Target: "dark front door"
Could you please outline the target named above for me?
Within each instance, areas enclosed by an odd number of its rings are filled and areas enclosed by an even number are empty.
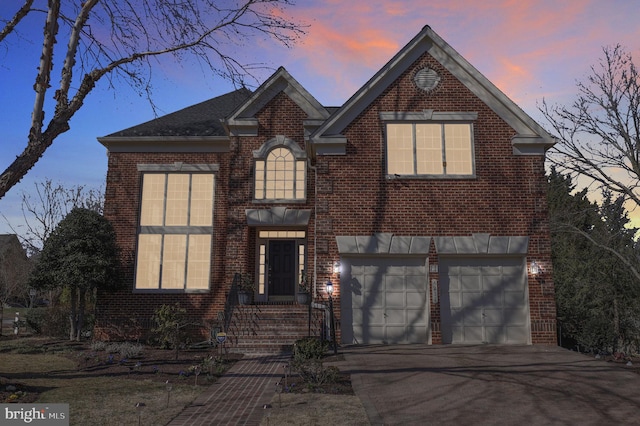
[[[295,241],[291,240],[271,240],[269,243],[269,294],[275,296],[293,296],[295,293],[295,283],[296,279],[295,268]]]

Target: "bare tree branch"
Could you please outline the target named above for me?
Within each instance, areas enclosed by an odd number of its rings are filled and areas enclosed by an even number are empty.
[[[552,127],[553,131],[559,136],[559,141],[550,152],[550,160],[558,169],[575,177],[580,174],[596,182],[602,188],[624,196],[640,207],[640,110],[640,76],[630,54],[626,53],[622,47],[618,46],[603,48],[604,56],[597,66],[593,66],[585,82],[577,83],[578,95],[574,103],[569,106],[548,105],[544,100],[539,108]]]
[[[152,96],[150,82],[153,58],[172,55],[179,61],[194,58],[207,66],[212,74],[232,81],[238,85],[245,85],[245,77],[251,77],[254,70],[264,66],[242,61],[239,54],[248,42],[259,37],[273,39],[286,46],[293,44],[305,33],[303,27],[287,18],[283,10],[292,4],[290,0],[187,0],[178,2],[171,0],[146,0],[142,2],[131,0],[88,0],[82,3],[65,0],[50,0],[44,24],[43,49],[34,88],[36,92],[31,125],[25,148],[0,175],[0,198],[28,172],[59,135],[69,130],[69,121],[81,108],[98,81],[106,78],[114,88],[113,78],[120,77],[141,93]],[[54,111],[46,116],[51,117],[45,125],[45,102],[50,84],[56,50],[62,50],[61,78],[54,97],[56,101]],[[26,14],[33,10],[31,1],[27,1],[16,15],[15,22],[7,31],[7,36]],[[58,44],[57,37],[67,37],[66,48]]]
[[[26,0],[22,6],[16,13],[12,19],[8,21],[4,28],[0,32],[0,43],[4,40],[6,36],[13,32],[15,28],[18,24],[31,10],[33,0]]]

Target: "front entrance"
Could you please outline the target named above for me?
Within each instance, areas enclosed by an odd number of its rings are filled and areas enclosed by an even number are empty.
[[[295,241],[291,240],[271,240],[269,243],[269,258],[268,262],[269,268],[269,287],[271,296],[295,296],[296,271],[295,267],[296,263]]]
[[[259,230],[257,237],[257,257],[256,274],[257,292],[254,299],[258,302],[293,302],[301,278],[304,272],[306,263],[306,232],[302,230]]]

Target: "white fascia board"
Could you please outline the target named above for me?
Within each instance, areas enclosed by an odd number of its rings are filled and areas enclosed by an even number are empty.
[[[230,148],[230,139],[225,136],[192,136],[188,137],[172,136],[168,137],[148,136],[142,137],[101,137],[97,140],[111,152],[189,152],[220,153],[229,152]]]

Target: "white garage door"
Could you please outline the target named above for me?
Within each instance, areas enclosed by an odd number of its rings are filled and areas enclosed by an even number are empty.
[[[505,259],[452,259],[440,260],[440,278],[442,289],[442,298],[441,302],[443,343],[469,343],[530,344],[529,310],[525,263],[523,258],[507,258]]]
[[[366,344],[427,343],[429,338],[429,320],[427,286],[426,258],[398,258],[372,257],[366,258],[342,259],[341,287],[342,329],[342,342],[347,343]]]

